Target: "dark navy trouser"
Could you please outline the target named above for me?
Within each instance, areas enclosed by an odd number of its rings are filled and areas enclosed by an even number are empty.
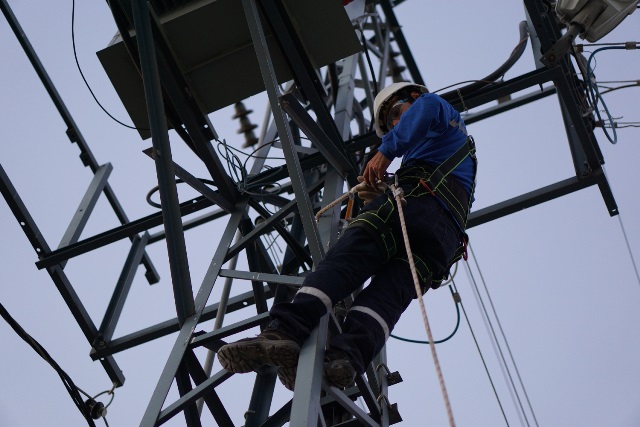
[[[385,257],[368,231],[359,227],[348,227],[338,242],[329,250],[313,272],[306,277],[302,287],[291,302],[275,304],[270,311],[272,321],[270,326],[291,337],[302,344],[324,315],[338,302],[344,299],[359,288],[372,276],[371,283],[357,295],[346,317],[341,334],[332,339],[329,346],[345,352],[358,372],[363,373],[366,367],[382,348],[401,315],[416,295],[403,241],[397,209],[388,223],[398,243],[397,255],[384,263]],[[409,198],[404,211],[412,252],[422,258],[434,273],[443,273],[458,246],[459,232],[450,215],[435,198],[428,195]],[[377,209],[387,200],[388,195],[381,195],[366,206],[364,210]]]

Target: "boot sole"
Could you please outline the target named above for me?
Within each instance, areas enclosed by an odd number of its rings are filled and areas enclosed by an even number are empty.
[[[277,369],[277,376],[280,381],[288,390],[293,391],[294,389],[297,373],[297,366],[295,365],[291,367],[281,367]]]
[[[329,362],[325,362],[324,369],[325,377],[330,385],[340,388],[345,388],[351,385],[355,381],[356,373],[351,365],[346,365],[343,363]],[[291,367],[281,367],[277,369],[277,377],[287,390],[293,391],[294,389],[297,373],[297,364]]]
[[[228,344],[220,348],[218,352],[218,358],[223,368],[231,372],[238,373],[245,373],[254,371],[265,365],[269,364],[278,367],[283,367],[288,368],[296,365],[297,363],[300,350],[299,346],[293,341],[273,341],[266,340],[255,342],[239,342]]]
[[[343,364],[334,364],[330,362],[325,362],[324,366],[325,376],[329,384],[336,387],[341,388],[345,388],[353,383],[355,379],[356,373],[352,366],[347,366]]]

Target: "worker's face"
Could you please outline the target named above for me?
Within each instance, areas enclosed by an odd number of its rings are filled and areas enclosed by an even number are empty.
[[[392,100],[388,115],[387,116],[387,127],[390,132],[399,122],[401,117],[410,107],[415,100],[421,95],[417,92],[413,92],[410,97],[404,98],[398,97]]]

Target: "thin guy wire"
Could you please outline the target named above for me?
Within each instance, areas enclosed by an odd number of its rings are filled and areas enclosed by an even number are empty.
[[[640,287],[640,277],[633,253],[632,252],[626,232],[624,227],[620,213],[618,213],[618,217],[626,245],[630,256],[635,273],[639,285]]]
[[[484,357],[481,350],[475,334],[471,325],[469,318],[461,300],[459,303],[462,309],[464,316],[477,349],[486,373],[499,406],[507,426],[508,427],[510,426],[500,399],[488,368]],[[452,280],[452,284],[454,288],[456,293],[458,292],[457,287],[454,280]]]
[[[618,217],[621,228],[629,254],[636,276],[639,285],[640,287],[640,276],[634,256],[626,233],[620,212],[618,210]],[[609,180],[608,174],[606,169],[603,164],[602,168],[606,178]]]
[[[401,224],[402,231],[408,259],[418,300],[423,318],[426,331],[429,339],[429,343],[442,393],[444,399],[450,426],[454,427],[455,423],[449,399],[441,369],[438,359],[433,338],[420,288],[412,253],[406,228],[402,205],[402,189],[395,186],[392,186],[394,196],[397,204],[399,217]]]
[[[483,318],[490,334],[492,338],[491,342],[497,354],[496,355],[502,362],[500,365],[502,371],[506,378],[508,388],[512,398],[514,405],[520,409],[518,413],[522,425],[524,413],[524,420],[528,426],[530,425],[525,413],[521,400],[515,386],[512,376],[505,359],[504,355],[493,326],[484,302],[478,288],[477,283],[468,263],[465,265],[467,274],[472,285],[476,299],[484,315]]]
[[[511,350],[505,333],[503,329],[491,297],[487,285],[474,252],[470,244],[468,246],[479,274],[488,299],[495,318],[511,360],[519,382],[532,415],[536,426],[539,426],[538,422],[527,392],[520,374],[514,357]]]

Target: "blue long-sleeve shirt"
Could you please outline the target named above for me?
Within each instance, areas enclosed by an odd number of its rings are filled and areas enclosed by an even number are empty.
[[[405,164],[414,159],[426,162],[438,166],[458,150],[460,146],[466,143],[466,135],[461,129],[450,124],[452,120],[464,127],[464,123],[459,113],[447,102],[436,94],[428,93],[420,96],[401,117],[399,123],[389,132],[383,136],[382,143],[377,150],[390,160],[403,155],[402,163]],[[451,172],[470,193],[475,179],[473,160],[468,156],[458,167]]]

